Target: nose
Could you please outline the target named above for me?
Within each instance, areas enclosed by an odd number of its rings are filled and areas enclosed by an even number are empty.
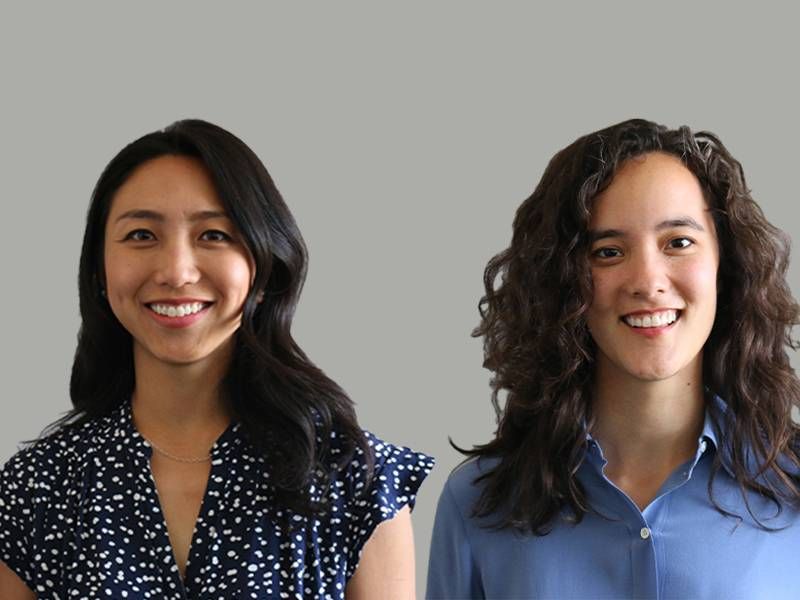
[[[628,276],[626,282],[626,292],[635,297],[645,299],[654,299],[665,293],[669,287],[668,266],[667,262],[669,258],[656,250],[640,250],[632,256],[628,265]]]
[[[175,240],[163,246],[159,253],[155,272],[153,277],[155,284],[164,285],[178,289],[184,286],[196,283],[201,278],[197,258],[194,248],[187,241]]]

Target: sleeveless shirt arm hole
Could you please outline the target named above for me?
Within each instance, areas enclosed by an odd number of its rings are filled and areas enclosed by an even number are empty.
[[[364,432],[374,456],[374,466],[373,477],[368,488],[364,488],[363,478],[365,465],[362,454],[358,454],[354,460],[352,474],[353,497],[349,503],[345,516],[348,518],[346,554],[347,564],[345,579],[349,580],[355,572],[364,546],[378,525],[383,522],[393,518],[406,505],[413,511],[418,489],[435,464],[435,459],[427,455],[382,441],[370,433]]]
[[[426,592],[425,598],[431,600],[442,599],[469,598],[473,599],[484,598],[478,570],[475,565],[471,543],[463,515],[451,486],[452,481],[448,480],[440,496],[436,511],[430,548]]]
[[[31,560],[31,537],[34,532],[34,510],[31,494],[30,477],[25,475],[25,464],[24,457],[29,453],[24,451],[12,457],[0,470],[0,560],[11,570],[31,589],[35,589],[34,576]]]

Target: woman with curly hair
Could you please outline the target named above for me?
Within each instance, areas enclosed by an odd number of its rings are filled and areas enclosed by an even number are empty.
[[[429,598],[796,598],[795,561],[800,542],[800,436],[790,413],[800,402],[800,386],[786,351],[798,348],[791,335],[799,310],[786,281],[789,239],[768,222],[749,193],[741,167],[716,136],[682,127],[674,131],[638,118],[586,135],[555,155],[534,192],[516,212],[511,245],[487,264],[480,324],[473,334],[484,338],[485,366],[492,371],[493,402],[499,426],[492,441],[463,452],[470,458],[451,474],[439,502],[432,541],[427,594]]]
[[[295,342],[289,330],[306,272],[307,252],[297,225],[262,162],[240,139],[214,124],[189,119],[141,137],[118,152],[100,176],[90,204],[79,269],[81,324],[69,391],[75,408],[47,436],[13,456],[0,472],[0,598],[86,598],[198,600],[245,598],[374,598],[414,596],[414,561],[410,516],[418,487],[433,465],[430,457],[382,441],[359,428],[352,402],[341,388],[312,363]]]

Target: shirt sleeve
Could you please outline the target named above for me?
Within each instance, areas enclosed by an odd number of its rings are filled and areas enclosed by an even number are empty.
[[[441,494],[437,507],[430,549],[429,558],[426,598],[431,600],[440,599],[475,599],[484,598],[478,572],[475,566],[471,548],[462,513],[457,503],[449,480]]]
[[[374,467],[373,476],[368,487],[364,489],[364,473],[366,469],[363,454],[358,453],[353,465],[357,469],[354,478],[354,498],[351,504],[348,537],[346,578],[349,579],[355,571],[365,544],[379,524],[392,518],[406,505],[413,511],[418,489],[433,467],[435,462],[433,458],[405,447],[392,445],[377,438],[369,432],[364,432],[374,456]]]
[[[24,453],[20,453],[11,458],[0,470],[0,559],[26,583],[30,589],[34,589],[34,579],[30,556],[31,538],[33,531],[33,517],[34,513],[30,491],[29,478],[25,473]]]

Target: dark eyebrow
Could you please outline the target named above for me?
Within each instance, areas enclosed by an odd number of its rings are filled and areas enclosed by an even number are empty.
[[[681,227],[688,227],[704,233],[705,230],[697,221],[690,217],[678,217],[680,218],[666,220],[661,222],[655,227],[656,231],[660,231],[666,229]],[[627,232],[616,229],[604,229],[602,230],[591,230],[588,232],[589,242],[591,244],[601,239],[616,237],[623,238],[627,236]]]
[[[142,209],[132,209],[124,213],[117,218],[115,224],[124,219],[131,219],[150,220],[159,222],[163,222],[165,219],[163,215],[155,211]],[[194,222],[218,218],[229,219],[228,215],[224,212],[212,210],[205,210],[192,213],[189,217],[189,221]]]

